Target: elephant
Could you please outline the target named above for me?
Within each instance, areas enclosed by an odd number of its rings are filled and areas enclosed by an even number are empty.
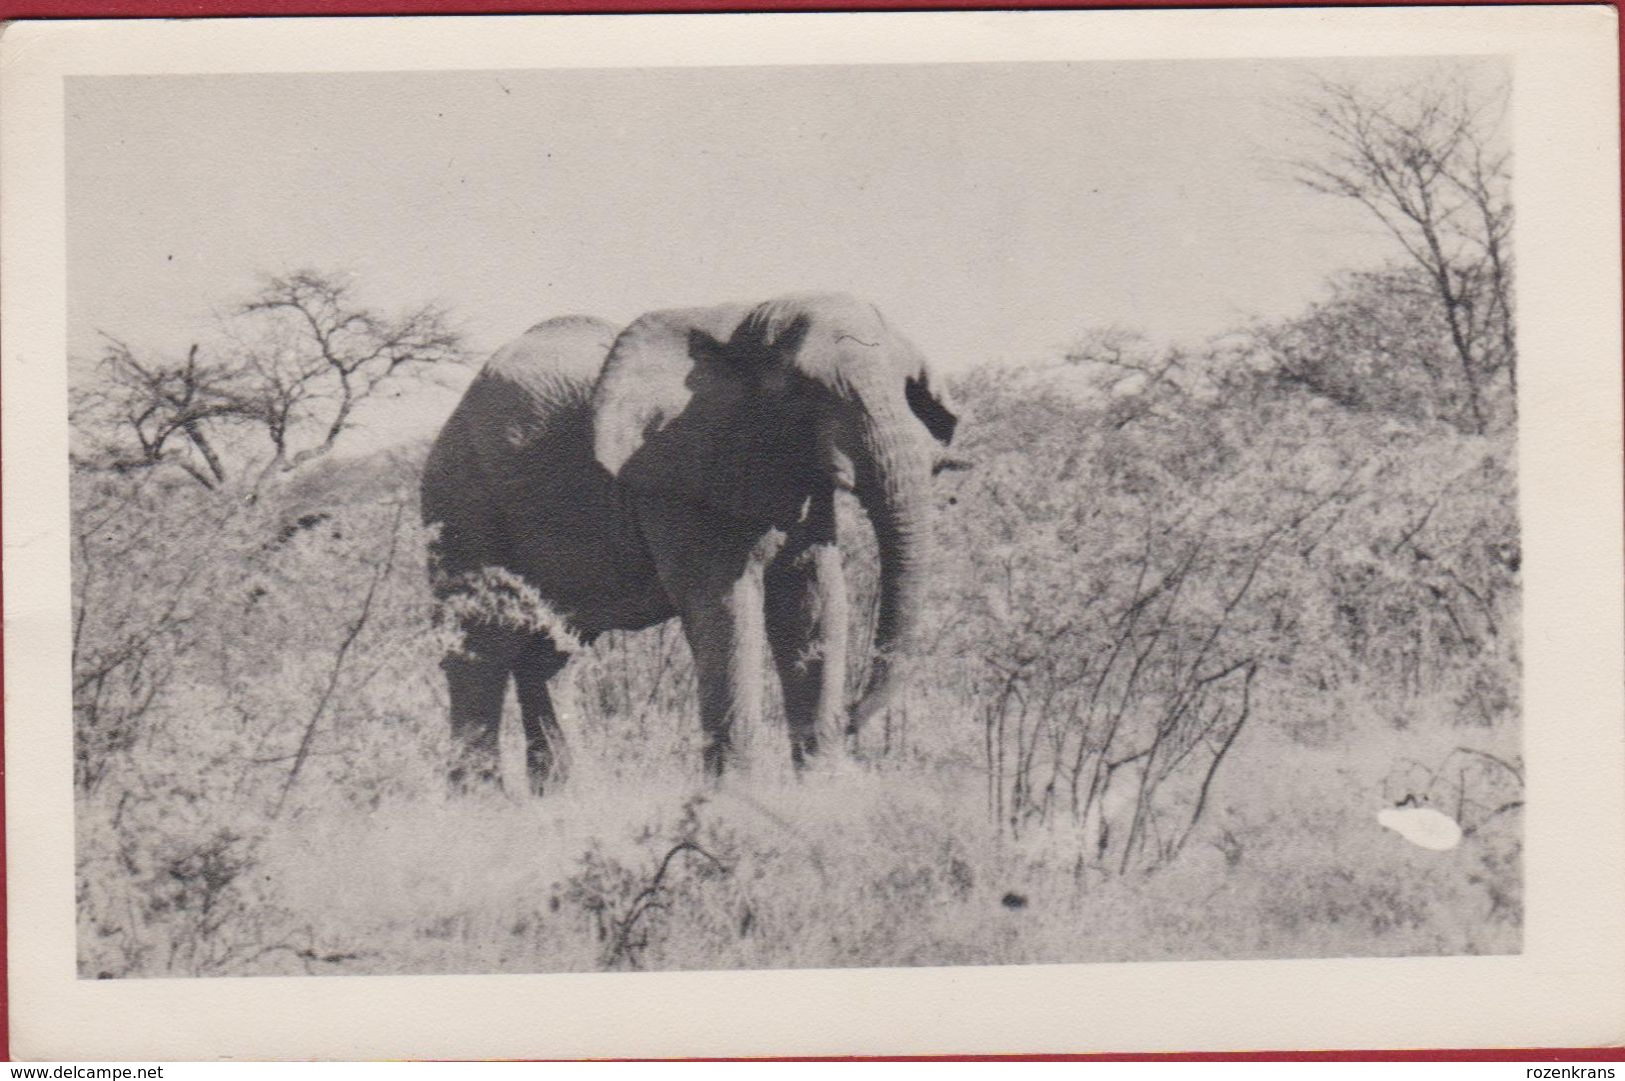
[[[803,767],[837,731],[852,734],[894,696],[917,640],[930,555],[930,475],[959,422],[954,405],[921,353],[869,304],[839,293],[644,314],[622,330],[594,317],[571,316],[546,320],[494,354],[466,392],[430,450],[421,482],[422,518],[431,528],[431,581],[441,601],[454,600],[491,573],[524,583],[568,628],[536,629],[464,605],[461,643],[444,658],[455,756],[449,774],[454,791],[499,782],[497,731],[509,676],[514,680],[525,730],[527,779],[536,795],[564,776],[564,740],[546,687],[574,647],[610,630],[637,630],[678,618],[694,659],[707,774],[720,775],[733,755],[732,731],[761,716],[764,638],[781,680],[792,762]],[[875,529],[880,573],[871,675],[849,710],[846,699],[847,597],[836,527],[836,491],[854,492]]]

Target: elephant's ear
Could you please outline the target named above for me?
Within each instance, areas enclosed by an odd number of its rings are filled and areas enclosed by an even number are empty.
[[[693,398],[697,370],[715,367],[745,310],[720,308],[656,312],[641,316],[616,338],[593,392],[594,456],[611,473],[619,477],[649,436],[663,429],[670,421],[684,413]]]
[[[598,461],[624,484],[642,492],[663,492],[750,517],[772,517],[781,511],[774,500],[790,486],[784,470],[805,467],[810,456],[797,433],[811,425],[790,403],[783,354],[795,351],[793,340],[765,349],[760,341],[741,346],[736,332],[752,309],[741,304],[713,308],[660,312],[640,317],[616,339],[593,395],[594,451]]]
[[[929,367],[922,361],[917,371],[905,377],[905,396],[911,411],[922,423],[937,442],[945,446],[951,442],[959,421],[958,408],[940,379],[934,377]]]

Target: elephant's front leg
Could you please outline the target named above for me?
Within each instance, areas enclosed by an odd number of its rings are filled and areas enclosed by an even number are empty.
[[[766,626],[782,687],[793,762],[799,766],[844,728],[848,617],[844,573],[835,537],[833,492],[813,499],[807,518],[766,573]]]
[[[763,713],[763,604],[761,565],[748,565],[734,581],[718,583],[683,609],[683,625],[695,660],[702,730],[705,738],[704,762],[707,773],[720,776],[733,754],[732,732],[737,724],[753,725]]]

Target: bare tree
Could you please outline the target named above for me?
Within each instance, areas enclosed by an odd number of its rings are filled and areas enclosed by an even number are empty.
[[[1501,133],[1508,87],[1478,88],[1461,73],[1449,73],[1384,92],[1348,82],[1321,80],[1315,93],[1300,105],[1304,116],[1325,141],[1319,152],[1293,162],[1297,180],[1313,190],[1355,200],[1373,214],[1423,273],[1442,309],[1455,362],[1464,386],[1465,427],[1479,434],[1510,419],[1511,405],[1501,416],[1490,398],[1499,379],[1509,392],[1515,389],[1516,358],[1511,241],[1510,152]]]
[[[226,318],[224,345],[208,350],[194,343],[182,362],[143,357],[122,341],[109,337],[94,380],[76,393],[73,416],[80,464],[120,471],[175,465],[205,488],[219,487],[238,468],[258,461],[258,479],[292,469],[331,450],[343,433],[354,425],[356,407],[405,374],[416,374],[465,357],[462,341],[443,309],[427,304],[391,317],[358,303],[352,283],[341,275],[302,270],[266,278],[258,292],[235,306]]]
[[[89,440],[88,447],[76,453],[77,460],[121,472],[173,463],[206,488],[214,488],[227,479],[227,470],[213,439],[219,426],[251,418],[240,397],[239,381],[223,366],[199,360],[199,345],[193,344],[183,362],[169,365],[160,360],[144,360],[124,341],[108,338],[98,372],[98,380],[75,395],[73,425]]]
[[[1131,388],[1140,391],[1155,389],[1166,381],[1177,382],[1171,378],[1181,367],[1183,356],[1177,348],[1160,350],[1152,346],[1141,331],[1116,325],[1086,329],[1068,350],[1063,359],[1068,364],[1095,369],[1104,389],[1111,394]]]
[[[391,319],[356,303],[351,283],[340,276],[304,270],[268,279],[257,294],[240,305],[237,314],[250,328],[250,336],[239,340],[252,391],[248,400],[273,447],[272,469],[288,470],[329,451],[353,420],[354,408],[399,374],[462,358],[462,342],[442,309],[428,304]]]

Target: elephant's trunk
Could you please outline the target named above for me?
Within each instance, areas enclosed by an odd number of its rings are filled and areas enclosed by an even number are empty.
[[[899,393],[863,395],[866,402],[858,426],[858,452],[854,457],[856,492],[875,530],[879,555],[879,603],[873,642],[874,658],[867,685],[852,712],[849,731],[856,733],[869,718],[886,708],[900,688],[911,655],[917,648],[924,602],[931,542],[929,484],[931,462],[922,438],[916,435],[918,425]]]

